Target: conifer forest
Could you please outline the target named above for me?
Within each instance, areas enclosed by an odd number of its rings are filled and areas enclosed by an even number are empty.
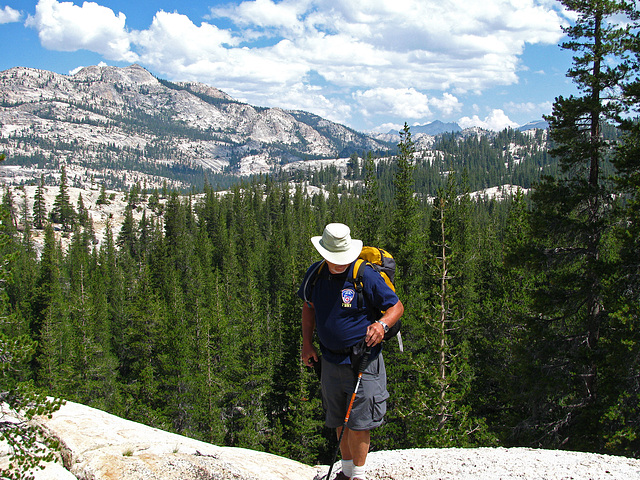
[[[129,221],[96,249],[86,215],[61,194],[53,212],[15,212],[5,195],[0,240],[3,261],[0,335],[3,400],[18,405],[44,394],[96,407],[132,420],[216,444],[263,450],[310,464],[330,461],[337,440],[324,426],[318,378],[300,362],[302,301],[295,294],[308,266],[320,258],[309,240],[331,221],[350,225],[353,237],[390,251],[397,261],[396,288],[406,310],[402,321],[403,353],[394,338],[384,345],[390,392],[386,425],[372,432],[372,450],[432,447],[522,446],[583,451],[640,457],[640,149],[637,1],[564,2],[578,17],[562,47],[574,52],[574,66],[567,75],[579,87],[580,95],[556,98],[549,122],[547,149],[530,154],[531,161],[506,172],[502,144],[526,140],[523,134],[507,129],[492,140],[444,135],[437,146],[444,153],[437,168],[419,158],[408,125],[403,129],[397,154],[388,162],[354,158],[348,177],[362,181],[345,187],[336,171],[315,172],[304,180],[326,187],[328,195],[307,195],[300,177],[268,176],[245,180],[223,195],[210,186],[193,193],[136,191],[129,194],[130,208],[163,196],[162,220]],[[532,189],[502,200],[472,197],[469,192],[506,182]],[[56,240],[53,223],[63,225],[72,240],[65,250]],[[44,248],[38,255],[30,235],[36,229],[45,230]],[[466,159],[454,167],[447,159]],[[629,22],[612,23],[623,15]]]

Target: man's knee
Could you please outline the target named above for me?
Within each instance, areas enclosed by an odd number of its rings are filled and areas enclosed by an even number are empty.
[[[348,437],[348,440],[351,445],[364,444],[370,444],[370,430],[352,430],[348,429],[346,433]]]

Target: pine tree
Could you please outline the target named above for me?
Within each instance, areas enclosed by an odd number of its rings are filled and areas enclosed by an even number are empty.
[[[514,433],[526,430],[522,422],[527,416],[525,412],[530,405],[528,395],[539,386],[543,384],[535,368],[536,362],[529,337],[525,334],[530,316],[535,276],[531,269],[520,261],[529,244],[530,232],[529,211],[525,195],[520,191],[507,202],[508,211],[504,228],[497,228],[488,240],[494,245],[480,248],[481,261],[479,270],[481,278],[477,309],[479,320],[475,328],[471,342],[476,376],[474,387],[476,398],[475,409],[487,422],[493,432],[507,445],[536,444],[524,441]]]
[[[33,215],[33,222],[34,228],[41,230],[44,228],[47,218],[46,206],[45,202],[44,193],[44,176],[42,174],[36,190],[34,198]]]
[[[369,152],[366,159],[363,169],[365,170],[365,187],[362,203],[361,214],[356,216],[356,231],[360,233],[365,245],[377,245],[380,225],[382,218],[382,207],[380,197],[380,188],[377,176],[376,166],[371,152]]]
[[[413,172],[415,168],[414,160],[415,148],[408,125],[405,123],[404,127],[400,134],[401,140],[398,146],[399,152],[395,159],[397,168],[394,178],[394,202],[392,218],[387,238],[390,243],[389,250],[396,259],[398,272],[399,284],[410,277],[410,267],[416,247],[417,207],[415,195]]]
[[[98,198],[96,202],[96,205],[106,205],[110,204],[106,194],[106,188],[104,184],[105,183],[102,183],[100,189],[100,193]]]
[[[189,409],[183,413],[183,427],[184,434],[202,439],[210,443],[220,444],[224,442],[224,426],[222,421],[219,382],[220,317],[223,311],[215,275],[210,269],[213,245],[207,236],[205,229],[201,228],[198,232],[194,253],[190,261],[194,263],[193,272],[190,276],[189,287],[185,292],[185,303],[189,306],[188,313],[190,317],[190,333],[186,346],[190,351],[184,358],[186,391],[183,401]]]
[[[34,471],[42,462],[55,460],[54,445],[37,425],[29,423],[35,415],[47,415],[57,410],[63,404],[59,399],[47,398],[47,393],[36,388],[30,378],[30,363],[36,351],[36,343],[26,332],[19,315],[12,311],[5,288],[11,276],[10,267],[18,250],[18,246],[5,231],[9,223],[9,216],[5,208],[0,208],[0,253],[2,260],[0,264],[0,401],[3,405],[0,415],[0,438],[7,444],[9,465],[5,468],[0,468],[0,477],[13,480],[31,478]],[[5,158],[1,155],[0,162]]]
[[[2,207],[6,213],[5,218],[3,219],[6,224],[4,227],[5,234],[12,235],[16,235],[17,231],[18,223],[18,214],[13,197],[13,195],[9,187],[7,185],[5,188],[5,192],[2,198]]]
[[[104,240],[97,254],[94,285],[97,290],[101,290],[96,293],[99,305],[104,303],[106,316],[105,321],[106,337],[105,344],[109,344],[109,352],[114,356],[117,369],[115,379],[118,390],[112,402],[108,402],[112,405],[109,411],[124,417],[128,417],[131,406],[128,388],[130,365],[130,347],[127,343],[131,318],[132,304],[135,296],[132,286],[136,285],[138,273],[129,255],[119,252],[116,248],[111,227],[109,219],[106,224]]]
[[[474,378],[471,345],[474,313],[470,306],[475,299],[475,279],[471,273],[477,261],[475,257],[477,247],[470,243],[474,236],[471,226],[473,217],[470,213],[471,205],[468,196],[459,198],[455,177],[450,176],[447,188],[440,191],[436,199],[429,235],[425,240],[425,264],[421,267],[415,266],[413,272],[418,279],[407,302],[410,307],[403,321],[405,343],[412,345],[411,359],[406,364],[402,354],[396,356],[389,370],[393,373],[392,398],[398,398],[390,417],[398,415],[402,438],[396,439],[403,447],[416,446],[470,446],[480,444],[489,444],[494,441],[483,420],[475,415],[472,409],[472,382]]]
[[[34,337],[38,342],[34,367],[34,372],[38,385],[48,389],[53,393],[59,395],[67,391],[69,376],[68,352],[68,333],[66,292],[63,291],[63,273],[61,269],[62,255],[61,249],[55,238],[53,227],[49,223],[45,228],[45,238],[36,292],[34,319],[32,330]]]
[[[609,346],[609,354],[605,361],[606,373],[602,376],[607,383],[608,401],[609,408],[602,419],[607,450],[613,453],[637,458],[640,454],[640,439],[636,433],[640,428],[640,419],[637,414],[640,401],[640,331],[638,322],[640,318],[640,176],[640,124],[637,117],[631,115],[621,124],[622,138],[613,160],[616,170],[616,183],[625,201],[621,207],[621,217],[615,232],[620,244],[620,254],[615,268],[619,273],[615,286],[615,310],[611,317],[611,333],[602,340]],[[640,108],[640,80],[636,77],[634,81],[624,87],[625,105],[630,113],[637,113]],[[634,61],[634,66],[636,73],[640,64],[640,46],[636,45]]]
[[[573,68],[567,73],[577,85],[583,96],[556,99],[552,115],[548,119],[554,148],[549,152],[558,159],[563,175],[558,178],[547,178],[535,189],[532,222],[536,256],[529,262],[543,274],[534,296],[534,310],[537,320],[530,325],[530,344],[538,348],[539,378],[553,378],[557,381],[547,385],[529,415],[543,445],[599,449],[600,381],[603,344],[599,341],[609,328],[610,307],[607,303],[607,286],[612,270],[607,263],[611,254],[608,241],[612,222],[610,185],[603,181],[602,168],[612,149],[602,134],[603,123],[616,121],[623,106],[615,92],[626,82],[631,71],[628,62],[628,48],[633,37],[629,25],[621,26],[614,22],[637,16],[632,2],[594,1],[563,1],[564,5],[578,15],[575,25],[565,29],[570,38],[562,47],[576,52]]]
[[[138,241],[135,223],[133,216],[133,210],[129,204],[125,209],[125,216],[118,235],[117,244],[121,249],[129,254],[132,258],[137,259],[138,257]]]
[[[169,430],[171,423],[164,411],[165,403],[162,387],[164,381],[163,374],[164,363],[167,359],[167,343],[171,341],[169,333],[165,328],[166,308],[159,291],[154,289],[149,266],[143,263],[137,269],[131,265],[132,269],[126,273],[130,292],[123,309],[122,316],[114,327],[121,328],[116,341],[118,344],[120,373],[122,377],[123,400],[127,409],[127,417],[144,424]],[[135,275],[135,279],[128,276]]]
[[[74,220],[75,220],[76,214],[71,204],[68,189],[66,171],[66,169],[63,165],[61,173],[59,192],[54,201],[53,208],[50,215],[52,222],[62,224],[64,231],[70,231]]]
[[[301,341],[300,320],[300,300],[292,294],[298,287],[295,274],[310,264],[308,249],[310,236],[315,235],[308,208],[302,196],[302,191],[297,189],[292,202],[285,183],[271,188],[265,203],[272,207],[269,224],[265,226],[269,242],[266,255],[266,288],[269,292],[265,317],[271,347],[266,361],[270,363],[271,387],[265,403],[271,431],[268,438],[268,448],[271,452],[311,463],[319,460],[318,452],[326,442],[322,433],[319,399],[315,391],[318,386],[313,374],[300,364],[299,355]]]
[[[93,281],[94,267],[94,260],[90,250],[90,241],[77,223],[74,227],[73,238],[64,262],[66,275],[69,279],[69,289],[66,302],[68,313],[66,317],[67,327],[65,347],[67,353],[63,360],[68,376],[65,397],[82,403],[99,407],[113,406],[117,392],[114,384],[116,368],[115,360],[110,350],[111,346],[108,324],[108,310],[103,286]]]

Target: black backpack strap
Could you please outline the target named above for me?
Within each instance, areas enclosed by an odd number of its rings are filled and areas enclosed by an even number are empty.
[[[364,308],[365,304],[363,291],[364,285],[363,279],[364,275],[364,269],[366,265],[366,261],[360,258],[358,258],[353,266],[352,279],[357,296],[357,308]]]
[[[370,263],[365,260],[358,258],[353,268],[353,276],[352,280],[358,298],[357,303],[358,308],[362,309],[367,308],[370,313],[370,319],[373,323],[382,316],[382,313],[373,306],[372,302],[367,302],[364,293],[364,271],[367,265],[369,265],[376,270]]]
[[[314,264],[315,268],[310,274],[307,278],[304,286],[303,293],[305,302],[310,303],[310,299],[307,298],[307,289],[309,288],[313,289],[313,288],[317,282],[320,273],[322,269],[327,262],[323,260]],[[312,264],[312,268],[314,267]]]

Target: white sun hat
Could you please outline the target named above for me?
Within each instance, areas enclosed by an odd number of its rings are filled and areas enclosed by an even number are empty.
[[[336,265],[348,265],[355,261],[358,257],[362,250],[363,244],[361,240],[352,239],[350,233],[350,228],[346,225],[339,223],[333,223],[326,225],[322,236],[315,236],[310,239],[312,243],[325,260]]]

